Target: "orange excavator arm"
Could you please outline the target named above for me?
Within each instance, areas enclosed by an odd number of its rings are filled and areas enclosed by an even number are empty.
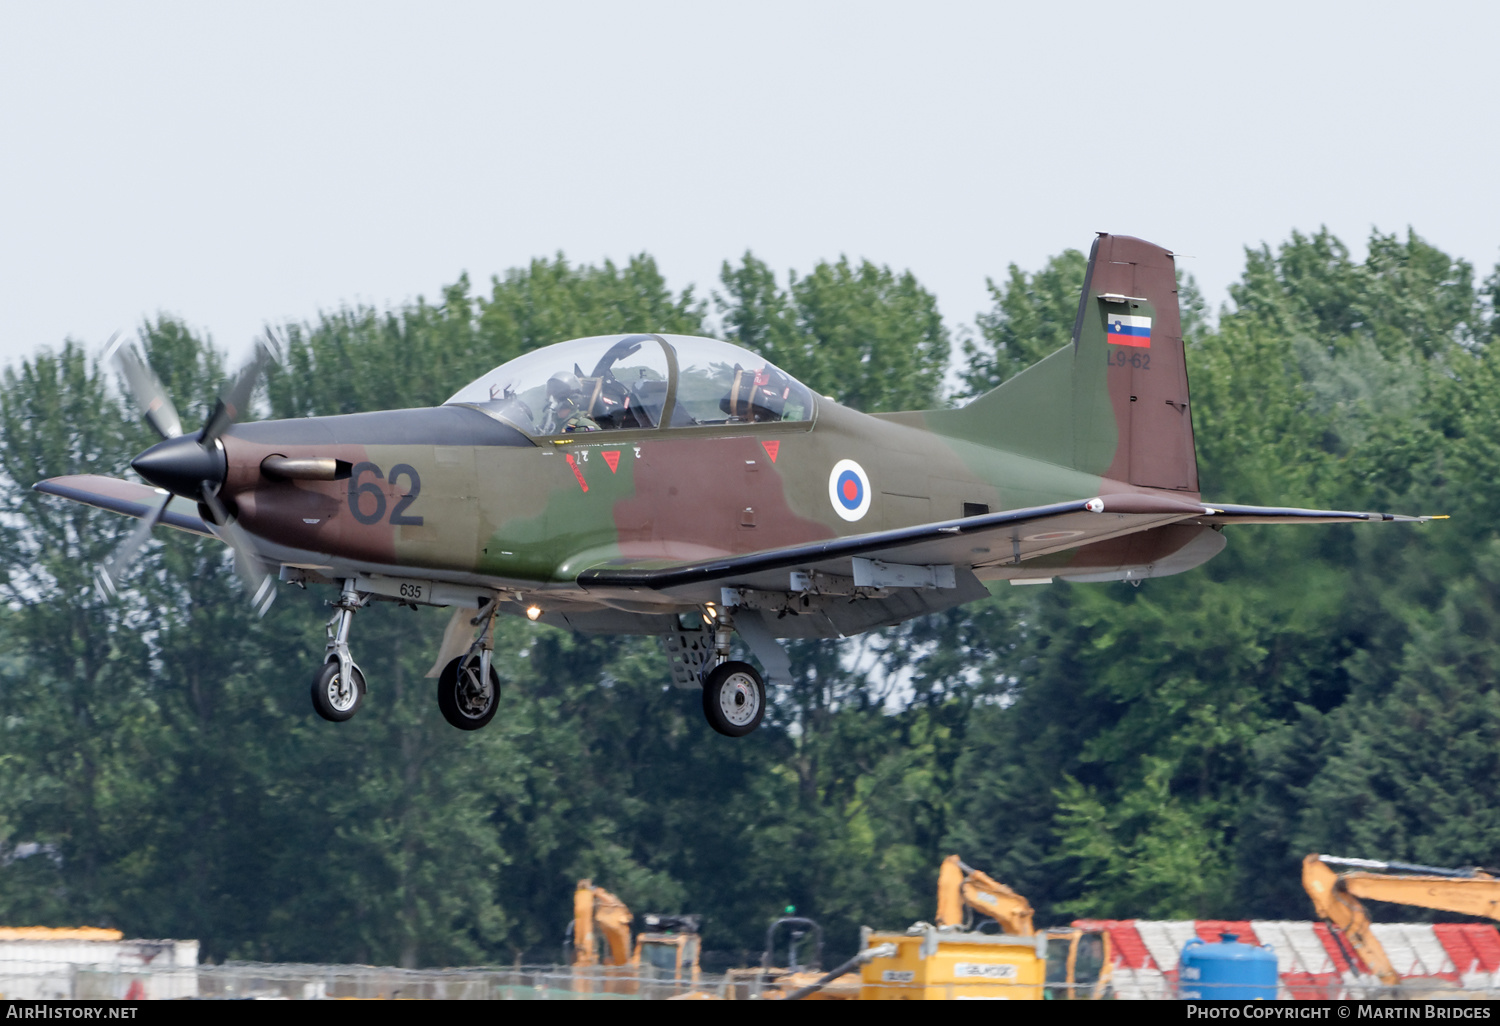
[[[1311,854],[1303,860],[1303,883],[1320,916],[1343,932],[1368,965],[1390,986],[1400,980],[1370,929],[1370,920],[1359,898],[1371,899],[1500,920],[1500,878],[1482,869],[1452,869]],[[1354,871],[1336,875],[1329,865],[1351,866],[1359,870],[1404,870],[1396,874]]]
[[[627,906],[610,892],[592,884],[591,880],[583,879],[578,882],[574,898],[574,966],[591,966],[599,964],[596,952],[595,933],[596,929],[605,941],[608,950],[604,961],[606,965],[625,965],[631,958],[629,926],[633,917]]]
[[[1359,872],[1342,874],[1343,884],[1347,892],[1358,897],[1500,920],[1500,880],[1481,871],[1476,871],[1472,876],[1456,877],[1418,874],[1395,876]]]
[[[1399,978],[1379,941],[1374,937],[1369,916],[1362,903],[1343,888],[1339,876],[1324,863],[1322,855],[1310,854],[1303,861],[1303,884],[1320,918],[1339,930],[1363,960],[1385,984],[1393,986],[1399,983]]]
[[[1031,936],[1035,933],[1034,911],[1025,898],[1006,885],[967,865],[956,855],[951,855],[942,863],[939,875],[936,926],[962,926],[965,906],[997,921],[1005,933],[1015,936]]]

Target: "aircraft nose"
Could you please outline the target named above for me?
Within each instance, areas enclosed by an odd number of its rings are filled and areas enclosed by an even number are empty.
[[[214,485],[221,485],[226,477],[227,462],[223,449],[217,444],[207,447],[203,446],[195,435],[182,435],[156,444],[138,456],[130,465],[149,483],[178,495],[201,500],[202,485],[206,481]]]

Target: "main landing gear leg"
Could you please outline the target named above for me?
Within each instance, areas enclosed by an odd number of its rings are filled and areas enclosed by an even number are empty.
[[[368,602],[368,597],[357,592],[354,579],[345,579],[339,599],[331,604],[337,610],[326,626],[327,640],[324,662],[312,683],[311,696],[315,711],[324,719],[339,722],[349,720],[359,708],[366,691],[365,681],[350,652],[348,643],[353,614]]]
[[[750,663],[729,660],[731,636],[735,628],[730,608],[720,606],[714,633],[714,665],[704,673],[702,698],[705,717],[714,730],[727,736],[740,737],[749,734],[760,725],[765,709],[765,687],[762,677]]]
[[[475,618],[475,623],[483,622],[483,626],[467,653],[450,661],[441,672],[438,682],[438,705],[445,719],[454,727],[464,730],[478,730],[489,723],[497,711],[501,690],[499,675],[492,665],[494,619],[498,609],[498,603],[491,601],[488,613]]]

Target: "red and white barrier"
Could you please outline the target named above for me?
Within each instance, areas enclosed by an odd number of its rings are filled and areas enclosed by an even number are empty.
[[[1380,984],[1357,956],[1353,965],[1325,923],[1289,921],[1217,921],[1075,920],[1074,927],[1107,932],[1112,942],[1114,990],[1119,998],[1164,998],[1176,994],[1178,957],[1185,943],[1193,937],[1216,943],[1224,933],[1235,933],[1241,943],[1271,946],[1277,957],[1282,999],[1318,999],[1357,996]],[[1380,924],[1371,928],[1406,985],[1428,982],[1440,987],[1485,990],[1500,989],[1500,930],[1488,924]]]

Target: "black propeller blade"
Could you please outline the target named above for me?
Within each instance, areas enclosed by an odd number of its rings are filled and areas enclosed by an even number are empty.
[[[96,572],[96,583],[103,595],[114,596],[121,577],[144,545],[175,494],[205,503],[212,512],[219,535],[235,553],[236,569],[251,596],[257,614],[263,616],[275,598],[274,579],[264,573],[248,534],[231,518],[218,494],[227,468],[218,440],[248,405],[261,375],[270,363],[279,361],[280,345],[270,330],[256,342],[254,353],[219,398],[201,430],[195,436],[184,435],[178,412],[157,376],[135,350],[116,335],[112,337],[105,357],[114,361],[145,418],[163,441],[139,456],[131,465],[149,482],[168,491],[160,505],[154,509]]]

